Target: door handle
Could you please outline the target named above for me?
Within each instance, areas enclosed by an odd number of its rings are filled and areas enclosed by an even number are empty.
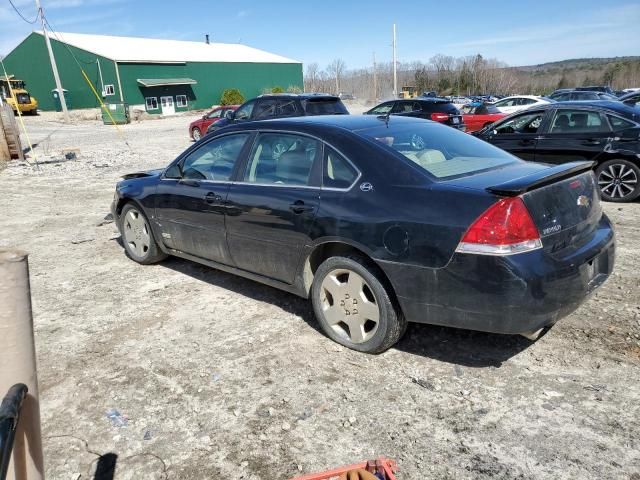
[[[601,143],[601,141],[597,139],[588,139],[582,143],[584,144],[582,145],[600,145]]]
[[[205,202],[210,205],[218,204],[222,202],[222,196],[218,195],[213,192],[208,192],[204,197]]]
[[[301,214],[307,212],[311,212],[314,210],[314,206],[306,205],[305,204],[302,200],[298,200],[290,204],[289,208],[293,213],[297,214]]]
[[[519,141],[520,145],[530,145],[534,144],[537,140],[538,139],[523,139]]]

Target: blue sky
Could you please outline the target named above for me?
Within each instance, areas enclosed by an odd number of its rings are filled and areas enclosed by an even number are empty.
[[[208,32],[214,41],[239,42],[308,63],[317,62],[323,68],[335,58],[343,58],[348,68],[369,66],[374,50],[379,62],[391,61],[391,32],[394,21],[398,29],[398,57],[400,61],[426,60],[438,53],[456,56],[477,54],[499,59],[511,65],[526,65],[577,57],[640,55],[640,2],[636,0],[596,0],[478,1],[460,0],[454,2],[414,0],[392,1],[373,0],[358,2],[328,0],[308,2],[245,0],[41,0],[49,21],[58,31],[192,40],[201,41]],[[0,0],[0,54],[6,54],[34,28],[20,19],[11,8],[8,0]],[[35,17],[35,0],[14,0],[14,4],[29,18]]]

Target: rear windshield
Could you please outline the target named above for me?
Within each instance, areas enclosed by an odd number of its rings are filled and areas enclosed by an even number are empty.
[[[400,153],[428,174],[437,179],[449,179],[455,177],[465,176],[515,163],[520,161],[510,154],[479,139],[450,127],[429,122],[393,123],[393,116],[386,127],[383,120],[381,126],[359,130],[354,132],[362,136],[372,138]]]
[[[344,114],[348,114],[348,111],[340,99],[328,99],[310,99],[306,101],[306,111],[307,115],[321,115]]]
[[[457,115],[461,113],[453,103],[447,102],[420,102],[422,107],[423,111],[431,113],[444,113]]]

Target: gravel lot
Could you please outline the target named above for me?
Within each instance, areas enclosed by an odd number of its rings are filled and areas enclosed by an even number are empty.
[[[640,203],[604,206],[619,234],[617,263],[613,276],[585,305],[534,344],[522,338],[413,325],[397,347],[379,356],[367,356],[342,348],[321,335],[306,300],[177,258],[146,268],[126,259],[114,223],[103,223],[119,176],[127,172],[164,166],[190,143],[186,127],[195,115],[124,125],[125,144],[112,127],[91,120],[63,126],[50,114],[26,119],[40,166],[12,163],[0,173],[0,247],[15,246],[29,251],[38,354],[47,478],[54,479],[93,479],[100,454],[116,460],[116,479],[279,479],[383,455],[398,459],[401,479],[640,479]],[[79,159],[65,162],[62,149],[79,148]]]

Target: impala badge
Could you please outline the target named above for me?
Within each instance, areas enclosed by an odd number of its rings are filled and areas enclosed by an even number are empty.
[[[580,206],[587,207],[590,205],[590,201],[589,198],[583,195],[580,195],[577,199],[577,205]]]

